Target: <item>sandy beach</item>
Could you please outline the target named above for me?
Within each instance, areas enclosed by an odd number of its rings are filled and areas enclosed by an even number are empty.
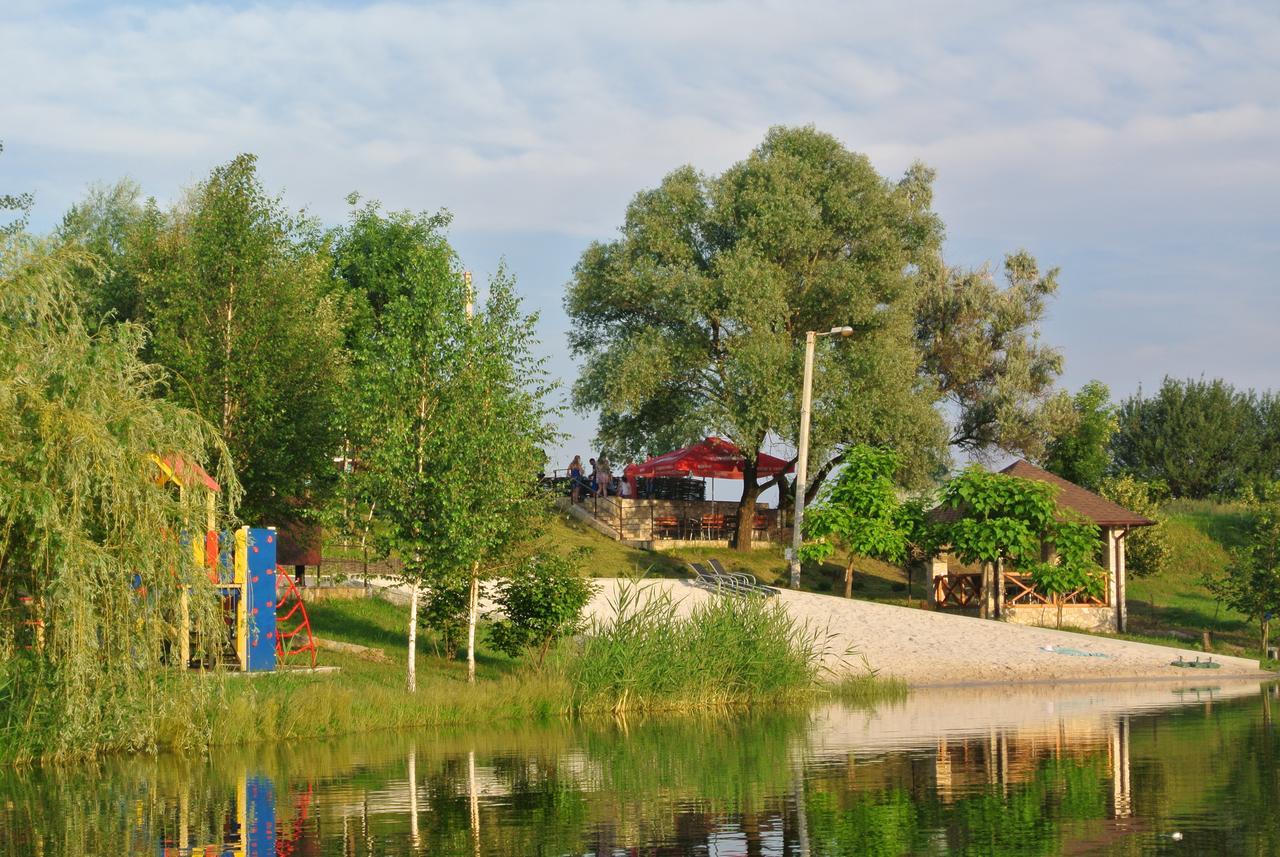
[[[1254,660],[1211,654],[1221,668],[1212,670],[1186,669],[1170,665],[1180,656],[1191,661],[1198,655],[1188,650],[1068,632],[1009,624],[938,612],[784,590],[776,597],[795,618],[831,636],[828,665],[834,672],[862,672],[869,666],[882,676],[893,677],[915,686],[944,685],[984,682],[1038,682],[1154,678],[1212,681],[1230,676],[1266,677]],[[641,582],[641,587],[657,587],[669,593],[686,610],[711,594],[685,580],[654,579]],[[590,618],[610,615],[619,584],[618,579],[597,579],[599,589],[586,611]],[[1088,656],[1046,651],[1055,647],[1087,652]],[[837,654],[852,649],[856,654],[850,660]]]

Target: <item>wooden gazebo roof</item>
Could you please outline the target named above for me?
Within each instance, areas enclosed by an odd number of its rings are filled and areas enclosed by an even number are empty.
[[[1156,522],[1135,513],[1095,493],[1020,458],[999,472],[1004,474],[1058,486],[1057,502],[1061,508],[1075,511],[1101,527],[1137,527],[1154,525]]]

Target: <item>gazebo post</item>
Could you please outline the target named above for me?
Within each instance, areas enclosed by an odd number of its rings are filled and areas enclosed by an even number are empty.
[[[1118,632],[1123,633],[1127,632],[1127,581],[1126,558],[1126,545],[1129,528],[1125,528],[1119,530],[1116,540],[1116,564],[1115,577],[1116,599],[1115,606]]]

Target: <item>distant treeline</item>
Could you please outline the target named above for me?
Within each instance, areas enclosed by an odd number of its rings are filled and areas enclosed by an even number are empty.
[[[1111,470],[1149,481],[1162,481],[1173,496],[1191,498],[1232,497],[1280,478],[1280,394],[1238,389],[1225,380],[1180,380],[1166,377],[1155,394],[1136,393],[1121,402],[1115,410],[1115,432],[1110,442]]]

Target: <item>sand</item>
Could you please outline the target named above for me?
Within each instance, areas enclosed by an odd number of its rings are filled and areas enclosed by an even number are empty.
[[[939,612],[785,590],[775,597],[796,619],[831,636],[826,665],[836,673],[864,673],[868,666],[882,676],[895,678],[916,686],[993,682],[1038,682],[1162,678],[1209,682],[1229,677],[1264,677],[1256,661],[1220,655],[1210,656],[1222,667],[1214,670],[1187,669],[1170,666],[1179,656],[1191,661],[1198,654],[1187,650],[1069,632],[1023,626]],[[657,579],[642,582],[641,587],[658,587],[680,601],[683,611],[711,594],[688,581]],[[611,604],[620,582],[615,579],[598,579],[599,590],[587,609],[587,616],[602,617],[612,614]],[[1102,656],[1073,656],[1044,650],[1056,646],[1094,653]],[[852,658],[840,653],[852,650]]]

